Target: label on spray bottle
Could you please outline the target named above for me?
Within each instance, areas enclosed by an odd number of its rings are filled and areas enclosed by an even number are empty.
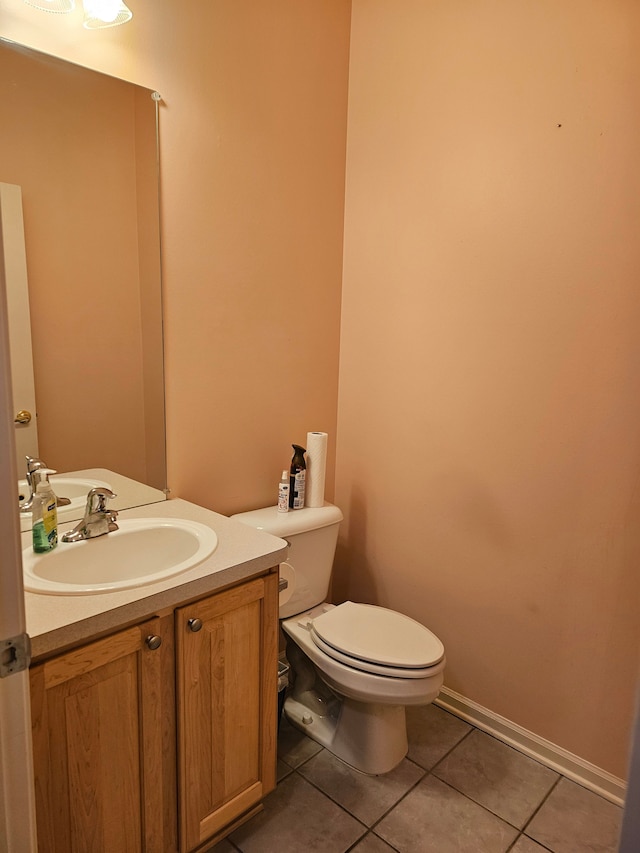
[[[290,485],[286,469],[282,473],[282,477],[279,484],[278,497],[278,503],[277,508],[278,512],[289,512],[289,499]]]
[[[304,508],[306,481],[306,470],[301,470],[296,472],[293,478],[293,509],[299,509]]]

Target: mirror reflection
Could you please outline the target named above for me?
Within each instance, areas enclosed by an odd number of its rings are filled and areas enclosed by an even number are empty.
[[[21,206],[24,247],[26,254],[26,301],[31,337],[15,325],[9,305],[15,414],[32,411],[30,402],[22,403],[19,374],[32,370],[37,438],[27,440],[29,452],[59,472],[113,472],[120,478],[153,487],[144,498],[138,493],[128,506],[164,498],[166,480],[159,225],[156,104],[149,90],[4,41],[0,41],[0,183],[16,189]],[[30,427],[24,422],[15,424],[20,455],[19,476],[25,473],[23,437]],[[11,295],[12,281],[8,273],[7,287]],[[3,229],[7,227],[3,198]],[[19,304],[20,296],[7,298]]]

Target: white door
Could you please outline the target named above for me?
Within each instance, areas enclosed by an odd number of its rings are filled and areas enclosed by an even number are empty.
[[[20,477],[24,476],[26,455],[38,457],[38,443],[29,304],[27,270],[22,207],[22,195],[20,186],[0,182],[0,220],[2,224],[2,240],[6,281],[6,294],[9,325],[9,338],[17,468]]]
[[[5,307],[5,282],[2,243],[3,232],[0,227],[0,505],[4,508],[0,515],[0,640],[3,651],[0,661],[0,812],[0,849],[5,853],[36,853],[35,802],[32,755],[28,671],[13,663],[12,656],[6,654],[7,648],[19,648],[18,641],[25,636],[25,611],[22,573],[20,529],[16,499],[16,483],[17,473],[14,450],[14,428],[11,407],[12,397],[9,361],[9,339]],[[3,210],[0,206],[0,223],[3,218]]]

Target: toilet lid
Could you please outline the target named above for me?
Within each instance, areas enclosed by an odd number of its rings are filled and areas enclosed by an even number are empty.
[[[441,641],[423,625],[404,615],[381,607],[354,603],[348,601],[327,611],[314,619],[311,631],[312,637],[318,646],[335,658],[357,667],[357,660],[382,667],[391,667],[403,670],[417,670],[432,667],[444,658],[444,647]],[[338,654],[331,654],[332,649]]]

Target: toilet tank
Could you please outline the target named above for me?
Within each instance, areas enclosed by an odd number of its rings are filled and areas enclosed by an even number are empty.
[[[339,526],[343,516],[339,507],[326,503],[321,507],[305,508],[284,513],[278,512],[275,506],[237,514],[231,517],[241,522],[287,540],[290,546],[286,562],[280,565],[280,575],[288,581],[289,587],[280,594],[279,618],[287,618],[307,610],[325,601],[327,597],[337,541]]]

